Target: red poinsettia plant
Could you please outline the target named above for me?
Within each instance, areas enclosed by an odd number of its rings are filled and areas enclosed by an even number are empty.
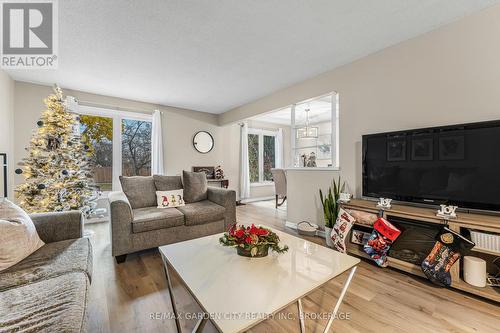
[[[256,256],[261,252],[265,252],[267,255],[267,250],[270,249],[278,253],[283,253],[288,250],[288,246],[281,247],[279,244],[280,240],[278,235],[269,229],[252,224],[251,226],[247,226],[234,224],[230,228],[219,240],[221,244],[225,246],[236,247],[240,250],[248,251],[251,257]]]

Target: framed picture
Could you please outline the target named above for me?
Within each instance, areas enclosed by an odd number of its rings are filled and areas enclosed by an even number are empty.
[[[415,135],[412,139],[412,160],[429,161],[433,160],[433,138],[428,136],[424,136],[420,137]]]
[[[406,159],[406,137],[398,136],[400,137],[389,137],[387,140],[387,161],[405,161]]]
[[[371,234],[370,233],[359,230],[357,230],[353,229],[351,235],[351,242],[355,244],[364,245],[366,244]]]
[[[215,167],[205,166],[194,166],[193,168],[193,172],[205,172],[207,176],[207,179],[215,179]]]
[[[463,160],[465,157],[465,139],[463,135],[448,135],[444,136],[439,136],[439,160]]]

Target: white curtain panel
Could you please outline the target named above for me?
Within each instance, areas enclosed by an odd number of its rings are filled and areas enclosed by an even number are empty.
[[[78,102],[76,98],[72,96],[66,96],[64,103],[64,104],[69,112],[79,115],[80,111],[79,110],[79,106]],[[80,123],[76,123],[72,131],[76,134],[81,134]]]
[[[152,174],[164,175],[163,149],[162,132],[162,124],[161,113],[159,110],[155,110],[153,114],[152,121],[152,137],[151,144],[152,142],[151,170]]]
[[[240,152],[241,154],[240,159],[241,157],[240,163],[241,167],[240,182],[240,199],[250,198],[250,180],[249,165],[248,142],[248,123],[243,123],[240,130],[241,136],[241,141],[240,139],[241,145]]]
[[[283,162],[283,132],[282,128],[279,128],[276,134],[275,139],[275,168],[283,168],[284,163]]]

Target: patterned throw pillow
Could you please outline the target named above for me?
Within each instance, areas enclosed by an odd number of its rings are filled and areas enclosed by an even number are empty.
[[[183,193],[183,189],[178,189],[180,190],[162,191],[156,191],[157,201],[158,207],[156,208],[169,208],[176,207],[185,206],[184,196]]]

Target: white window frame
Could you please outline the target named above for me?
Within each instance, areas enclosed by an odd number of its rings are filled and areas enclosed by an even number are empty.
[[[257,182],[250,183],[251,186],[265,186],[270,185],[275,183],[272,181],[268,181],[264,180],[264,160],[263,156],[264,152],[264,136],[272,136],[276,138],[278,131],[273,131],[264,129],[252,128],[248,128],[248,134],[258,135],[259,139],[258,144],[258,155],[259,181]],[[275,165],[276,163],[276,150],[275,152]]]
[[[111,118],[113,123],[112,158],[112,191],[122,191],[119,178],[122,174],[122,135],[121,126],[124,119],[130,120],[147,121],[152,122],[152,114],[143,113],[109,109],[98,107],[82,105],[78,105],[77,113],[82,115],[97,116]]]

